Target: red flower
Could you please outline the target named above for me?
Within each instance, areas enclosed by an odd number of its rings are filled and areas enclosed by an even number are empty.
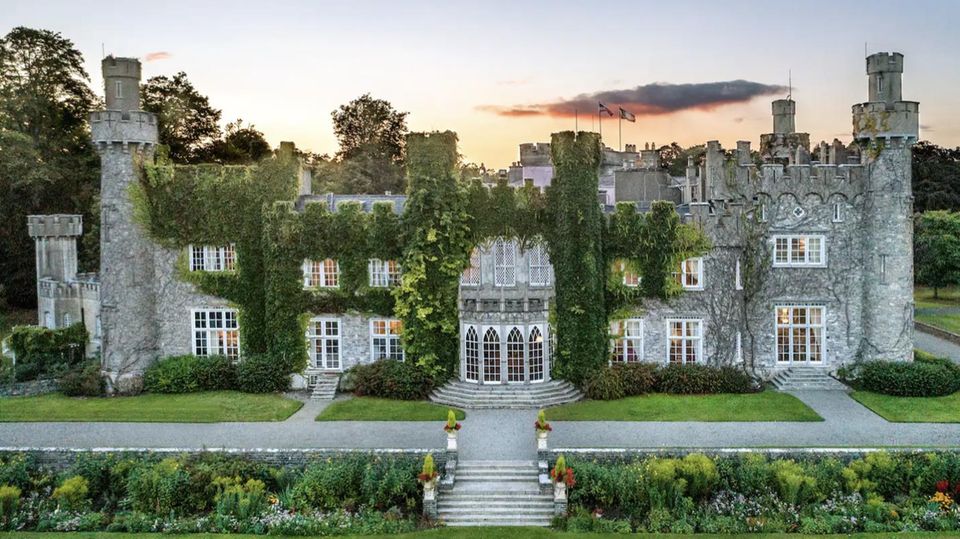
[[[946,480],[941,480],[936,483],[936,491],[942,493],[946,493],[949,487],[949,482]]]
[[[573,469],[568,467],[566,471],[566,476],[564,480],[568,488],[572,488],[576,483],[574,476],[574,473]]]
[[[535,429],[539,431],[543,431],[550,432],[552,431],[552,427],[548,422],[542,423],[538,420],[536,421],[535,422]]]
[[[452,427],[451,428],[448,424],[444,426],[444,430],[448,432],[456,431],[460,430],[462,425],[458,422]]]

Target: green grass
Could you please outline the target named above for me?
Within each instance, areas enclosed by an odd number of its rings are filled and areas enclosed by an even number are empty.
[[[924,314],[916,314],[916,320],[956,334],[960,334],[960,313],[952,314]]]
[[[218,391],[187,394],[146,394],[132,397],[74,398],[53,394],[31,397],[10,397],[0,398],[0,421],[7,422],[21,421],[114,422],[157,422],[202,423],[248,421],[282,421],[302,407],[303,403],[277,394],[249,394],[232,391]]]
[[[316,418],[317,421],[446,421],[448,407],[424,401],[410,401],[386,399],[369,397],[356,397],[345,400],[336,401],[327,406]],[[454,409],[458,420],[465,419],[465,413],[461,410]]]
[[[568,404],[549,409],[547,415],[550,420],[561,421],[703,421],[714,422],[737,421],[822,421],[821,417],[794,396],[773,391],[765,391],[760,393],[743,394],[688,395],[652,394],[610,401],[595,401],[591,400]]]
[[[888,421],[896,422],[960,423],[960,392],[951,395],[939,397],[900,397],[865,391],[854,391],[851,396],[856,400]]]
[[[625,537],[624,535],[606,534],[581,534],[570,532],[560,532],[543,528],[478,527],[476,528],[442,528],[405,534],[356,536],[340,536],[344,539],[362,537],[368,539],[569,539],[575,538],[596,539],[612,539]],[[940,538],[960,538],[960,532],[902,532],[900,533],[881,533],[873,534],[861,533],[838,535],[812,535],[796,533],[784,534],[765,534],[761,533],[716,535],[712,534],[632,534],[628,537],[643,537],[655,539],[681,539],[690,537],[724,539],[744,538],[755,539],[813,539],[831,537],[838,537],[859,539],[876,538],[915,539]],[[148,533],[142,534],[113,533],[69,532],[41,533],[37,532],[0,532],[0,539],[164,539],[170,535]],[[181,537],[192,539],[258,539],[264,536],[240,534],[186,534]]]
[[[919,286],[915,286],[914,291],[915,307],[920,308],[953,307],[960,307],[960,288],[956,287],[951,287],[939,289],[937,299],[933,299],[933,289]]]

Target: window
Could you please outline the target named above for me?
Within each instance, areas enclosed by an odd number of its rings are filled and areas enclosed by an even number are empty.
[[[877,89],[878,95],[882,96],[883,90],[883,77],[878,75],[877,80]]]
[[[210,309],[206,310],[193,310],[193,355],[202,356],[222,355],[232,359],[239,359],[239,331],[237,311],[232,309]]]
[[[500,339],[496,328],[490,327],[485,332],[483,339],[483,382],[499,382],[501,379],[500,356]]]
[[[335,288],[339,287],[339,281],[340,271],[338,261],[329,258],[321,261],[313,260],[306,260],[303,265],[304,283],[304,288]]]
[[[766,205],[761,203],[759,207],[759,218],[760,222],[766,222],[767,220]]]
[[[466,286],[481,286],[481,263],[481,252],[479,248],[474,248],[470,257],[470,266],[461,274],[461,285]]]
[[[844,220],[842,210],[842,203],[835,203],[833,207],[833,222],[843,222]]]
[[[479,348],[479,341],[477,332],[475,326],[469,326],[466,333],[465,342],[465,371],[464,375],[466,380],[475,382],[479,380],[480,363]]]
[[[777,306],[776,311],[777,353],[777,362],[821,362],[823,355],[823,314],[824,308],[817,306]]]
[[[369,268],[369,282],[371,287],[388,287],[396,285],[399,280],[400,271],[399,264],[394,260],[389,260],[371,259],[368,264]]]
[[[341,326],[339,319],[319,318],[312,318],[308,328],[308,348],[311,366],[322,369],[341,370],[340,349]]]
[[[499,287],[516,286],[516,243],[511,240],[506,240],[502,238],[498,238],[494,244],[494,260],[495,264],[494,281],[494,285]]]
[[[700,362],[702,351],[702,320],[696,319],[668,319],[668,362],[673,363],[696,363]]]
[[[823,236],[800,235],[779,235],[774,237],[774,256],[773,265],[784,267],[811,266],[825,266],[825,242]]]
[[[599,190],[598,193],[598,201],[601,207],[602,207],[606,206],[607,202],[607,191],[603,190]]]
[[[232,243],[225,246],[189,246],[188,251],[190,256],[189,265],[191,271],[207,271],[211,272],[234,271],[236,258],[235,247]]]
[[[643,354],[643,321],[640,319],[627,319],[623,320],[612,321],[610,325],[610,330],[613,337],[611,344],[612,351],[611,362],[621,362],[628,363],[641,361]]]
[[[123,98],[123,86],[122,81],[117,80],[116,82],[115,80],[115,97],[118,98]]]
[[[529,339],[529,348],[528,352],[529,358],[529,380],[532,382],[543,381],[545,373],[544,370],[544,358],[543,337],[539,328],[534,325],[530,332]]]
[[[99,338],[100,337],[102,336],[102,326],[101,319],[100,315],[97,315],[95,319],[95,336]]]
[[[373,360],[386,359],[404,360],[404,354],[400,340],[400,336],[402,332],[402,321],[395,319],[377,319],[371,321],[371,354]]]
[[[703,259],[699,257],[684,260],[681,264],[680,272],[676,274],[679,283],[684,289],[691,290],[703,290]]]
[[[53,316],[49,311],[44,311],[44,327],[48,329],[55,329],[56,327],[55,320]]]
[[[735,290],[743,290],[743,286],[741,270],[741,260],[739,256],[736,261],[735,272]]]
[[[62,323],[63,321],[63,327],[69,327],[72,323],[72,318],[70,314],[68,313],[64,313]]]
[[[529,284],[532,286],[547,286],[551,283],[552,271],[546,247],[543,243],[539,243],[527,252],[529,263]]]
[[[623,276],[622,282],[624,286],[631,287],[638,287],[640,283],[641,279],[639,275],[630,265],[627,261],[621,261],[619,264],[619,269]]]
[[[507,338],[506,350],[507,356],[507,366],[508,382],[520,382],[524,381],[524,372],[525,340],[522,333],[518,327],[514,327],[510,331]]]
[[[735,351],[735,363],[743,363],[742,346],[742,335],[740,331],[736,332]]]

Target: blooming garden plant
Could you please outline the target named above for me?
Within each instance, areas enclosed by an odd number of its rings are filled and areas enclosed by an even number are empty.
[[[544,433],[551,432],[552,428],[549,422],[546,420],[545,411],[541,409],[538,413],[538,417],[535,423],[535,428],[538,433]]]

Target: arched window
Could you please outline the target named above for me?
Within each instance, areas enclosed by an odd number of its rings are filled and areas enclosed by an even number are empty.
[[[479,381],[480,360],[479,353],[479,339],[475,327],[469,326],[466,333],[465,340],[465,380],[475,382]]]
[[[544,381],[544,341],[543,336],[539,328],[534,326],[530,332],[529,341],[529,376],[531,382]]]
[[[524,381],[524,338],[519,328],[515,327],[508,333],[507,344],[507,366],[508,382],[520,382]]]
[[[497,382],[501,381],[501,373],[500,360],[501,356],[499,335],[495,328],[487,328],[484,336],[483,341],[484,382]]]

